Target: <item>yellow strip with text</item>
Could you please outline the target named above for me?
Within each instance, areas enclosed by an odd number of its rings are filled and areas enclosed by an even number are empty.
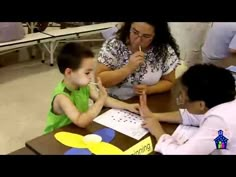
[[[151,137],[148,137],[146,138],[133,146],[124,152],[124,155],[147,155],[151,153],[152,151],[153,153],[153,147],[151,139]]]

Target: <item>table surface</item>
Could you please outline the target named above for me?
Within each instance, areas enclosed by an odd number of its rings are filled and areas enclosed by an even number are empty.
[[[35,40],[36,44],[38,40],[47,39],[45,38],[50,38],[52,37],[48,35],[43,33],[34,33],[30,34],[25,35],[25,37],[24,38],[19,40],[13,41],[8,42],[0,43],[0,47],[10,45],[22,43],[29,42],[34,42]]]
[[[45,33],[56,37],[59,36],[67,35],[69,34],[84,33],[93,31],[97,31],[107,29],[113,27],[118,23],[116,22],[108,22],[106,23],[96,24],[83,26],[70,28],[54,30],[46,32]]]
[[[24,148],[21,148],[15,151],[8,154],[9,155],[36,155],[36,153],[35,153],[28,148],[26,147],[22,147]]]

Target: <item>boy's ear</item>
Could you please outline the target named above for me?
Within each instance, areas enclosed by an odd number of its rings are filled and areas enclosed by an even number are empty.
[[[66,68],[65,71],[65,75],[70,75],[72,73],[72,69],[68,68]]]
[[[206,105],[204,101],[200,101],[200,103],[199,101],[200,109],[203,113],[207,108]]]

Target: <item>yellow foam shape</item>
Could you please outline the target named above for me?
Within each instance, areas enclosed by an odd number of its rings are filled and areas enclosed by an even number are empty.
[[[77,134],[66,132],[59,132],[54,135],[57,140],[58,141],[63,144],[69,147],[78,148],[87,148],[87,146],[84,142],[83,140],[83,136]]]
[[[105,142],[101,142],[99,143],[95,144],[97,145],[88,144],[88,148],[93,154],[98,155],[119,155],[123,154],[123,151],[117,147],[111,144]]]

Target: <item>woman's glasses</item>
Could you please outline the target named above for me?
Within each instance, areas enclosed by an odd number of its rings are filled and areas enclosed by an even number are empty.
[[[134,36],[139,37],[142,39],[150,39],[154,36],[151,34],[142,34],[134,28],[131,28],[130,33],[132,33]]]

